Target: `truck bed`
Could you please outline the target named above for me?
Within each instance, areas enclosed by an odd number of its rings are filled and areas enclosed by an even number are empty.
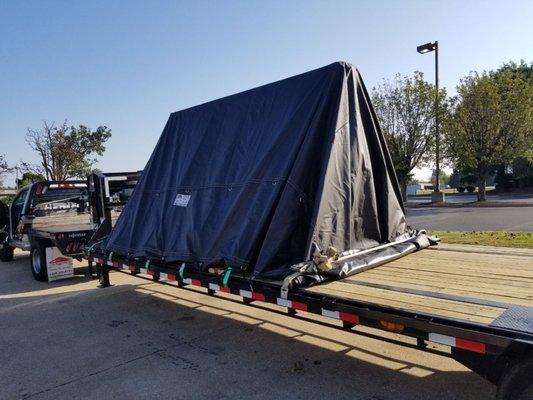
[[[45,216],[34,217],[31,221],[31,229],[36,230],[53,232],[66,231],[92,229],[93,225],[91,222],[89,213],[66,212],[64,213],[57,213]],[[73,229],[81,227],[81,229]]]
[[[531,331],[531,318],[520,318],[521,314],[533,316],[533,251],[525,249],[480,248],[473,246],[441,245],[412,254],[378,267],[341,280],[327,283],[304,289],[305,292],[331,297],[359,301],[397,309],[466,321],[518,330]]]
[[[32,229],[33,232],[44,232],[52,234],[59,233],[64,233],[86,231],[92,231],[94,228],[94,224],[89,222],[85,223],[73,224],[68,224],[48,226],[44,226]]]

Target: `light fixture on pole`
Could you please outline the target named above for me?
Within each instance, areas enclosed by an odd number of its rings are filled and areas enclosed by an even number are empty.
[[[430,42],[419,46],[417,46],[417,53],[424,54],[434,51],[435,53],[435,85],[436,89],[435,108],[435,140],[436,162],[436,180],[434,190],[432,197],[432,202],[440,202],[444,201],[444,194],[440,190],[440,147],[439,124],[439,99],[438,60],[438,40],[433,43]]]

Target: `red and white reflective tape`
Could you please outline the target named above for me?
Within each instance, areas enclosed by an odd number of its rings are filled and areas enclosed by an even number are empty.
[[[307,311],[307,304],[291,300],[289,300],[281,298],[277,298],[277,304],[281,306],[294,309],[303,311]]]
[[[139,271],[141,274],[145,274],[153,276],[154,275],[154,271],[143,267],[139,269]]]
[[[216,291],[218,291],[226,293],[231,293],[231,291],[229,288],[222,286],[219,285],[214,283],[209,283],[209,289]]]
[[[240,296],[246,298],[265,302],[265,296],[261,293],[251,291],[243,290],[241,289],[239,292]]]
[[[169,274],[164,272],[160,272],[159,275],[159,279],[162,280],[167,280],[176,281],[176,276],[172,274]]]
[[[486,352],[486,344],[479,342],[440,334],[434,333],[428,333],[428,340],[433,342],[467,350],[483,354],[487,353]]]
[[[183,282],[184,284],[196,286],[202,286],[202,285],[201,281],[197,279],[185,278],[184,277]]]
[[[344,312],[329,310],[322,308],[321,313],[323,316],[343,321],[352,323],[357,324],[359,323],[359,316],[354,314]]]

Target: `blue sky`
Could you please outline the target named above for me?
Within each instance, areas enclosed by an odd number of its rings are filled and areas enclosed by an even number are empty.
[[[439,39],[441,84],[453,92],[459,79],[472,70],[492,69],[509,60],[533,60],[533,1],[188,1],[34,1],[0,0],[0,154],[5,154],[11,163],[35,160],[24,139],[27,128],[39,128],[42,120],[94,126],[104,124],[112,128],[113,136],[99,165],[101,169],[111,171],[142,169],[148,158],[171,112],[322,66],[337,60],[349,61],[359,67],[368,88],[397,73],[409,74],[416,70],[424,71],[428,80],[433,81],[434,61],[432,55],[419,55],[415,50],[416,45]]]

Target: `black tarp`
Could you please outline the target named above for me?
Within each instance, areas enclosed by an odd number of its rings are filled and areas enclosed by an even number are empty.
[[[367,249],[413,235],[406,224],[399,188],[390,157],[367,92],[357,69],[348,63],[336,62],[322,68],[194,107],[172,113],[135,189],[110,235],[106,249],[124,255],[184,262],[194,268],[205,269],[208,264],[224,263],[236,269],[246,269],[254,276],[279,279],[289,275],[291,265],[310,260],[316,250],[333,246],[340,251]]]

